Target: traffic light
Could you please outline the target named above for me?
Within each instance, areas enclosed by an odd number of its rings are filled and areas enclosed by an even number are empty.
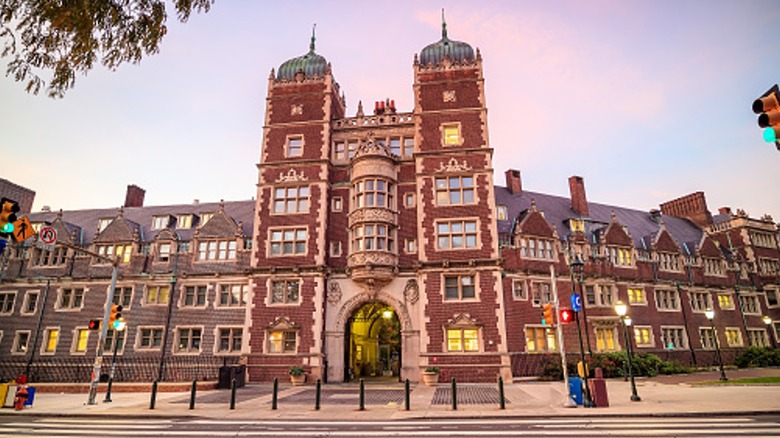
[[[89,321],[88,328],[90,330],[99,330],[100,328],[100,320],[98,319],[94,319]]]
[[[124,322],[121,319],[122,315],[121,312],[124,306],[113,304],[112,305],[109,316],[108,327],[111,329],[118,329],[123,326]]]
[[[561,323],[569,323],[573,321],[574,313],[571,309],[560,309],[559,314],[559,319]]]
[[[763,132],[764,140],[768,142],[774,142],[780,151],[780,90],[776,84],[771,88],[758,99],[753,102],[752,108],[754,113],[759,114],[758,119],[758,124],[761,128],[765,128]]]
[[[543,313],[542,324],[546,326],[549,325],[551,326],[554,325],[553,311],[553,307],[552,303],[547,303],[543,305]]]
[[[0,234],[9,234],[14,231],[14,227],[13,223],[17,221],[16,213],[19,212],[20,208],[17,202],[4,197],[0,201]]]

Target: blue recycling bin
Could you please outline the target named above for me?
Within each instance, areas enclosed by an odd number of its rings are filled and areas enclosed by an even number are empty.
[[[578,377],[568,377],[568,383],[569,395],[572,400],[578,405],[583,405],[583,392],[582,379]]]
[[[32,387],[27,387],[28,396],[27,400],[23,403],[23,406],[32,406],[34,401],[36,390],[36,388]]]

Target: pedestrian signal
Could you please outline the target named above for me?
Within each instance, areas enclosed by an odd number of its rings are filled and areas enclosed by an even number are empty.
[[[96,319],[92,319],[94,320],[90,320],[88,326],[89,330],[99,330],[100,328],[100,320]]]
[[[559,314],[559,319],[561,323],[568,323],[572,321],[574,316],[574,312],[570,309],[560,309]]]

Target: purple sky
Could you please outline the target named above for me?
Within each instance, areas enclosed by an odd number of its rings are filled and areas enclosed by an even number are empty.
[[[368,2],[305,1],[277,3],[217,0],[211,12],[182,25],[171,18],[161,53],[111,73],[100,66],[85,77],[78,77],[76,87],[60,100],[26,94],[11,78],[0,79],[0,148],[3,158],[0,176],[37,191],[34,211],[47,204],[53,209],[104,208],[121,206],[127,184],[136,184],[147,190],[146,205],[249,199],[254,197],[269,70],[307,51],[312,23],[317,23],[317,52],[327,58],[347,98],[349,116],[353,116],[360,99],[369,111],[376,99],[393,98],[400,111],[412,111],[412,65],[414,53],[440,38],[440,8],[445,7],[450,38],[479,47],[484,61],[490,137],[497,183],[502,184],[506,168],[520,169],[527,190],[568,196],[568,176],[584,176],[589,201],[649,210],[666,201],[697,191],[705,191],[711,212],[724,205],[745,209],[753,218],[768,213],[780,222],[780,151],[763,140],[750,106],[753,100],[780,80],[780,1],[547,1],[434,2],[420,1]]]

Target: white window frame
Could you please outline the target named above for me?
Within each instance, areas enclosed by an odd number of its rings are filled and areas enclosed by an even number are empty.
[[[708,309],[713,309],[714,304],[713,303],[712,294],[710,291],[702,290],[689,290],[688,293],[691,308],[694,313],[704,313]],[[694,296],[701,297],[705,297],[703,307],[694,304],[700,302],[694,299]]]
[[[286,356],[297,355],[300,345],[300,335],[298,329],[290,328],[270,328],[265,331],[265,339],[264,346],[266,354],[276,356]],[[278,332],[282,333],[281,344],[281,351],[272,351],[272,340],[271,338],[272,334]],[[295,346],[293,350],[289,351],[285,350],[286,333],[293,333],[295,338]]]
[[[434,177],[434,197],[436,205],[441,207],[452,206],[456,206],[473,205],[479,202],[477,194],[476,175],[443,175]],[[453,193],[458,193],[459,199],[453,203],[451,197]],[[471,186],[464,186],[464,179],[471,179]],[[466,194],[471,193],[471,200],[466,202]],[[451,181],[457,181],[457,185],[452,188]],[[443,180],[444,186],[440,187],[438,183]],[[442,197],[439,195],[445,195]]]
[[[276,186],[272,188],[271,213],[273,215],[308,214],[311,206],[311,186],[308,184],[300,184],[296,185],[290,185]],[[281,211],[277,211],[277,203],[281,203],[282,207]],[[288,208],[291,202],[293,208]],[[281,191],[281,197],[279,197],[279,191]],[[294,190],[294,194],[289,193]],[[305,190],[305,194],[300,193]]]
[[[452,354],[477,354],[483,352],[482,331],[481,327],[474,325],[459,325],[445,326],[444,329],[444,339],[445,347],[444,352]],[[460,331],[460,336],[461,350],[454,350],[449,348],[449,331]],[[471,330],[476,331],[476,335],[477,349],[466,349],[466,339],[463,332],[467,330]]]
[[[202,354],[203,346],[205,335],[205,330],[204,326],[192,325],[182,325],[180,326],[176,326],[174,330],[174,341],[172,346],[173,350],[173,354],[184,356],[194,356]],[[189,330],[190,334],[189,347],[185,350],[180,352],[179,345],[181,338],[181,330]],[[198,347],[196,349],[192,349],[192,330],[200,330],[200,334]]]
[[[65,286],[58,288],[56,300],[55,305],[55,312],[79,312],[83,309],[86,299],[88,292],[88,287],[84,286],[70,285],[66,287]],[[68,307],[62,307],[62,297],[65,290],[76,291],[80,289],[82,290],[81,301],[80,305],[77,307],[73,306],[75,299],[75,292],[71,297]]]
[[[214,343],[213,354],[220,356],[233,356],[242,355],[243,347],[245,340],[244,326],[227,325],[223,326],[219,325],[214,328]],[[230,330],[229,345],[228,350],[221,350],[221,330]],[[237,350],[232,349],[234,338],[234,331],[240,331],[241,340],[241,344]]]
[[[654,290],[654,297],[656,310],[659,312],[677,312],[681,311],[681,300],[680,295],[678,290],[672,289],[662,288],[658,289],[658,288]],[[660,307],[659,304],[663,301],[659,299],[659,294],[664,294],[668,293],[670,297],[674,296],[674,302],[677,306],[672,308],[666,307]]]
[[[171,283],[167,283],[163,284],[148,284],[144,285],[144,293],[142,302],[144,306],[160,306],[167,305],[171,297]],[[167,300],[164,302],[160,302],[160,290],[164,288],[168,289],[167,296]],[[152,289],[156,289],[156,302],[151,302],[148,300]]]
[[[480,222],[479,218],[448,218],[434,221],[435,230],[436,248],[439,251],[451,251],[478,250],[481,248],[480,229]],[[453,237],[461,237],[463,246],[453,247]],[[458,232],[452,231],[452,225],[457,223],[461,224],[462,231]],[[449,232],[441,235],[439,227],[446,223]],[[473,235],[476,243],[472,246],[468,246],[468,238]],[[443,248],[440,244],[442,238],[448,239],[448,246]],[[473,223],[475,226],[474,232],[468,231],[466,225]]]
[[[441,145],[444,147],[462,146],[464,142],[461,122],[447,122],[440,125],[441,139]],[[457,141],[449,142],[447,136],[447,129],[457,129]]]
[[[209,293],[212,288],[210,283],[187,283],[180,286],[181,290],[178,307],[181,309],[203,309],[209,307]],[[187,292],[188,287],[195,288],[195,293],[193,296],[193,304],[186,304]],[[200,294],[198,292],[201,287],[205,288],[204,300],[204,304],[197,304],[197,299]]]
[[[308,226],[296,226],[292,227],[279,227],[269,228],[268,233],[267,257],[300,257],[308,255],[308,242],[309,238],[308,231]],[[292,245],[293,251],[288,253],[283,252],[286,243],[291,243]],[[284,233],[292,230],[293,234],[293,240],[285,240]],[[274,233],[281,233],[280,240],[272,240]],[[296,246],[301,243],[303,244],[303,252],[298,252]],[[274,254],[273,250],[275,244],[279,244],[279,252]],[[298,234],[301,230],[304,234],[303,239],[299,241]]]
[[[688,344],[686,328],[683,326],[667,326],[663,325],[659,328],[661,329],[661,334],[662,348],[665,350],[671,350],[676,351],[689,349]],[[665,330],[681,330],[681,334],[680,339],[682,345],[669,349],[667,341],[665,343],[664,334]]]
[[[514,278],[511,280],[512,288],[512,296],[515,301],[528,301],[529,297],[527,283],[525,279],[518,278]],[[518,294],[518,290],[520,293]]]
[[[523,329],[523,333],[525,338],[524,352],[532,354],[542,354],[555,353],[560,351],[559,349],[558,340],[556,336],[556,330],[554,326],[546,326],[539,324],[526,324]],[[536,342],[539,338],[536,333],[540,330],[544,330],[544,348],[537,348]],[[533,344],[533,348],[529,347],[531,345],[529,341],[529,330],[532,330],[534,335]],[[552,340],[552,348],[549,347]]]
[[[287,135],[285,143],[285,158],[298,158],[303,157],[305,148],[305,140],[303,135],[298,134],[296,135]],[[300,140],[300,146],[296,145],[296,149],[300,149],[299,153],[293,154],[292,145],[292,141],[296,140]]]
[[[138,326],[136,334],[136,339],[133,347],[136,352],[151,352],[162,351],[163,345],[165,342],[165,337],[166,335],[164,326],[159,326],[141,325],[143,326]],[[150,343],[152,346],[143,346],[143,331],[150,331]],[[161,337],[160,346],[156,347],[153,346],[154,341],[154,332],[157,331],[161,332]]]
[[[717,293],[718,299],[718,307],[722,310],[735,310],[736,306],[734,297],[733,293],[727,292],[719,292]],[[727,296],[729,300],[730,306],[726,307],[723,306],[720,297],[723,296]]]
[[[249,292],[249,286],[247,283],[237,282],[226,282],[224,283],[218,283],[215,288],[216,292],[216,297],[214,301],[214,307],[218,309],[240,309],[245,308],[248,302]],[[237,304],[232,303],[233,294],[232,293],[234,287],[239,287],[242,302]],[[224,288],[229,287],[227,294],[228,300],[227,304],[222,304],[222,299],[225,294]]]
[[[11,349],[11,356],[25,356],[29,351],[31,338],[32,340],[31,330],[18,330],[15,332],[14,339]],[[24,351],[19,351],[20,346],[19,342],[21,334],[26,334],[27,338],[24,347]]]
[[[89,350],[89,339],[91,334],[89,328],[85,326],[76,326],[72,331],[72,340],[70,352],[71,355],[86,355]],[[86,344],[84,350],[80,351],[77,349],[79,341],[79,333],[82,331],[86,332]]]
[[[268,292],[267,301],[267,306],[297,306],[302,304],[302,295],[303,279],[298,277],[294,278],[272,278],[268,280],[267,287]],[[278,283],[284,283],[283,302],[274,302],[274,285]],[[288,284],[297,282],[297,301],[288,301]]]
[[[458,302],[470,302],[479,301],[479,297],[480,293],[479,288],[479,277],[478,273],[452,273],[441,274],[442,294],[442,301],[451,303]],[[458,298],[447,298],[447,278],[455,278],[457,283],[458,291]],[[463,297],[463,290],[464,286],[469,286],[462,283],[462,278],[471,278],[473,282],[470,286],[473,288],[474,293],[474,297]]]
[[[42,342],[40,346],[39,354],[42,356],[51,356],[55,355],[60,344],[62,336],[62,331],[60,326],[48,326],[42,330]],[[51,332],[55,330],[57,331],[57,340],[52,351],[47,351],[47,349],[51,335]]]
[[[726,345],[729,347],[744,347],[744,340],[743,335],[741,329],[737,327],[733,327],[729,326],[724,328],[724,334],[726,337]],[[738,334],[735,340],[730,334]]]
[[[10,310],[6,311],[4,310],[8,301],[7,298],[4,298],[0,307],[0,316],[8,316],[12,315],[15,307],[16,301],[18,294],[17,289],[12,291],[0,291],[0,296],[13,296],[10,300]]]
[[[632,336],[632,341],[637,348],[654,348],[656,343],[652,325],[637,325],[630,327],[630,332]],[[637,337],[637,333],[645,329],[648,333],[648,342],[639,343]]]
[[[628,286],[626,290],[628,303],[631,306],[648,306],[647,294],[647,290],[643,287],[637,286]],[[641,295],[642,301],[632,301],[632,290],[641,291]]]
[[[40,290],[26,290],[25,295],[22,306],[20,310],[20,315],[27,316],[34,315],[37,313],[41,298]],[[30,295],[36,295],[35,307],[32,312],[27,311],[28,306],[29,308]]]
[[[331,210],[334,212],[339,212],[343,211],[343,197],[341,196],[334,196],[331,201]]]

